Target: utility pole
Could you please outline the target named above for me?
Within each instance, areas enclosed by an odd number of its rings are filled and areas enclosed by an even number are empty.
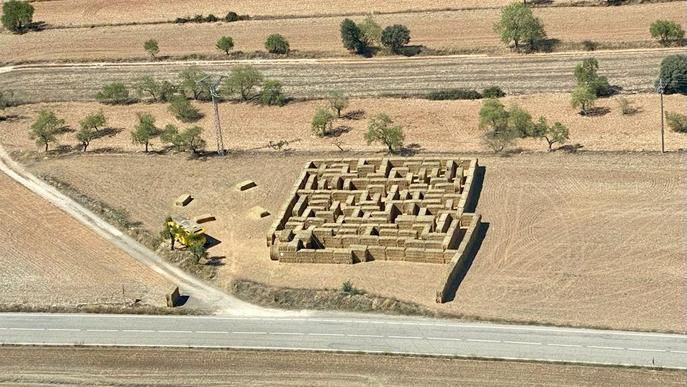
[[[215,127],[217,148],[217,152],[219,156],[224,156],[225,154],[222,131],[219,115],[218,104],[219,95],[218,90],[219,85],[224,77],[223,75],[218,78],[216,82],[209,82],[210,75],[204,78],[199,82],[204,83],[208,89],[212,101],[214,113],[214,123]]]
[[[664,99],[663,97],[665,89],[662,78],[659,78],[659,84],[657,88],[657,91],[660,95],[660,105],[661,123],[661,127],[660,131],[661,135],[661,153],[665,153],[664,132]]]

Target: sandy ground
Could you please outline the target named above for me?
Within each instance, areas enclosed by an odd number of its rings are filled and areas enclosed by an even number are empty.
[[[366,0],[331,0],[324,4],[320,4],[307,0],[282,0],[278,2],[272,2],[248,0],[235,0],[230,3],[220,0],[199,1],[179,0],[160,0],[143,4],[137,0],[59,0],[35,2],[35,20],[39,20],[54,26],[70,26],[137,22],[141,23],[173,20],[178,17],[213,14],[221,18],[231,11],[244,15],[270,17],[332,15],[391,12],[500,7],[510,3],[510,0],[398,0],[391,2],[374,2]],[[572,2],[574,0],[556,0],[551,4],[558,5]]]
[[[332,154],[282,156],[262,153],[190,161],[181,156],[131,155],[87,155],[44,161],[32,166],[33,172],[47,174],[71,183],[86,194],[117,207],[126,208],[153,231],[167,214],[180,212],[190,216],[211,212],[219,220],[207,224],[208,233],[222,242],[209,251],[225,263],[218,269],[221,283],[241,277],[277,286],[339,288],[342,282],[350,279],[356,287],[384,296],[421,304],[439,311],[485,318],[632,329],[685,331],[685,159],[681,154],[535,154],[506,157],[479,156],[487,171],[477,209],[489,227],[478,254],[454,301],[440,305],[434,303],[434,288],[443,268],[437,265],[383,262],[346,266],[280,264],[269,260],[264,234],[275,216],[253,221],[247,211],[257,204],[276,214],[306,159],[341,155]],[[185,191],[197,198],[181,212],[173,207],[173,199]],[[242,193],[235,191],[233,185],[248,178],[257,181],[258,188]]]
[[[379,112],[386,112],[405,128],[405,144],[416,144],[427,151],[487,151],[481,140],[482,131],[478,127],[478,113],[482,101],[437,101],[386,98],[382,99],[354,99],[344,113],[362,111],[364,115],[360,120],[338,119],[334,126],[342,132],[338,137],[318,138],[311,133],[310,125],[315,109],[326,101],[295,102],[282,107],[264,107],[253,104],[226,103],[220,105],[225,144],[228,148],[241,150],[266,149],[269,141],[289,140],[289,148],[297,151],[308,150],[336,151],[335,142],[340,141],[345,149],[362,150],[383,150],[380,145],[367,145],[363,137],[370,117]],[[640,111],[633,115],[622,115],[615,98],[600,99],[597,106],[610,108],[609,114],[598,117],[582,117],[570,106],[568,94],[540,94],[502,98],[505,106],[519,105],[529,110],[536,120],[542,114],[551,122],[560,121],[570,129],[570,144],[580,143],[587,150],[634,151],[659,149],[660,107],[658,95],[651,94],[626,96]],[[158,119],[157,126],[163,127],[170,122],[185,127],[170,115],[165,104],[139,104],[127,106],[110,106],[93,103],[62,103],[54,104],[25,105],[5,110],[5,114],[13,118],[0,123],[0,140],[11,150],[24,149],[37,150],[36,146],[28,136],[28,130],[41,107],[52,110],[75,130],[79,128],[79,122],[87,113],[103,110],[110,126],[122,130],[114,137],[107,137],[93,141],[91,149],[113,148],[125,151],[141,151],[142,147],[131,143],[129,131],[136,125],[136,112],[150,112]],[[205,135],[209,149],[215,149],[215,144],[210,103],[197,104],[206,116],[197,123],[206,129]],[[675,150],[686,147],[686,135],[666,130],[666,149]],[[671,95],[665,97],[665,111],[684,111],[685,96]],[[518,140],[517,147],[527,150],[545,151],[547,146],[544,140]],[[64,145],[76,145],[75,132],[60,135],[59,142]],[[161,149],[160,139],[153,139],[153,149]]]
[[[0,382],[19,385],[54,384],[85,385],[102,384],[189,385],[262,385],[355,386],[382,385],[405,386],[429,385],[436,386],[644,386],[652,385],[679,386],[685,383],[685,372],[519,362],[424,358],[324,353],[160,349],[24,348],[19,347],[0,347]]]
[[[37,306],[75,306],[79,304],[127,304],[139,297],[147,305],[165,306],[164,294],[172,289],[172,285],[64,213],[0,173],[0,236],[0,265],[3,269],[0,275],[0,304],[27,304]]]
[[[67,60],[123,59],[147,57],[142,44],[149,39],[159,40],[160,56],[181,56],[193,54],[213,55],[218,53],[214,45],[220,36],[228,35],[234,38],[236,52],[264,51],[264,41],[269,34],[277,32],[288,38],[292,50],[318,52],[322,55],[335,56],[348,55],[341,44],[339,28],[342,17],[322,17],[316,18],[247,21],[231,23],[195,24],[176,25],[170,24],[125,26],[94,28],[57,29],[19,35],[0,33],[0,57],[9,62]],[[673,2],[622,7],[584,7],[542,8],[534,11],[542,19],[549,38],[557,39],[562,43],[580,42],[587,39],[599,42],[621,44],[632,42],[653,45],[648,26],[658,17],[683,23],[687,2]],[[376,18],[380,25],[406,24],[412,33],[411,45],[422,45],[433,49],[486,51],[505,50],[493,28],[499,14],[499,9],[455,11],[381,15]],[[614,21],[609,28],[609,19]]]

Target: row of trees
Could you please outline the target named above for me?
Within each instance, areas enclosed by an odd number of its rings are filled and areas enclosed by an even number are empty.
[[[287,39],[282,34],[270,34],[265,41],[265,47],[268,52],[274,54],[285,55],[290,52],[290,45]],[[228,36],[222,36],[217,41],[215,46],[218,50],[223,52],[228,56],[234,47],[234,41],[232,37]],[[143,45],[144,50],[150,55],[152,59],[156,58],[160,51],[160,47],[158,41],[154,39],[146,40]]]
[[[400,53],[401,49],[411,41],[410,31],[406,26],[398,24],[388,26],[383,29],[370,15],[361,22],[356,24],[353,20],[347,18],[340,24],[340,32],[343,45],[347,50],[356,52],[361,55],[369,55],[374,47],[380,44],[396,54]]]

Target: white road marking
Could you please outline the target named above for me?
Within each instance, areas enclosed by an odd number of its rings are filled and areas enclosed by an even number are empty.
[[[170,330],[159,330],[156,332],[161,333],[193,333],[192,331],[188,331]]]
[[[227,334],[230,332],[224,331],[195,331],[195,333],[206,334]]]
[[[633,348],[627,348],[627,350],[632,351],[652,352],[668,352],[667,350],[657,349],[651,349]]]
[[[49,328],[46,330],[51,331],[66,331],[79,332],[82,330],[80,329],[62,328]]]
[[[516,341],[512,341],[504,340],[503,343],[509,344],[528,345],[542,345],[542,343],[538,342],[532,342]]]
[[[90,332],[119,332],[119,330],[107,329],[88,329],[85,331]]]
[[[153,333],[156,331],[152,330],[147,330],[133,329],[130,329],[126,330],[121,330],[124,332],[128,332],[145,333]]]
[[[427,340],[447,341],[463,341],[463,339],[457,338],[451,338],[433,337],[427,337]]]
[[[625,348],[619,347],[600,346],[590,345],[585,346],[588,348],[597,349],[602,349],[619,350],[625,350]]]
[[[564,344],[550,343],[545,344],[549,346],[567,347],[576,347],[581,348],[582,346],[583,345],[573,344]]]
[[[245,332],[238,331],[234,332],[230,332],[233,334],[240,335],[265,335],[269,333],[265,332]]]
[[[9,330],[24,331],[44,331],[47,329],[43,328],[9,328]]]
[[[414,336],[399,336],[389,335],[388,338],[395,339],[423,339],[422,337]]]
[[[275,335],[296,336],[302,336],[306,335],[304,333],[292,332],[272,332],[271,335]]]
[[[497,340],[478,339],[477,339],[466,339],[466,341],[471,342],[475,342],[492,343],[501,343],[501,341]]]
[[[308,336],[332,336],[341,337],[345,336],[344,334],[328,333],[308,333]]]
[[[358,334],[347,334],[346,336],[350,337],[369,338],[382,338],[385,336],[380,335],[376,335]]]

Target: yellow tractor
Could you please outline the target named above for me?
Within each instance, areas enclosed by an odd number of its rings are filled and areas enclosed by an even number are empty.
[[[167,221],[167,225],[174,235],[174,239],[183,245],[188,246],[190,240],[194,240],[198,242],[202,241],[203,246],[206,242],[205,229],[200,225],[198,223],[183,217],[173,217]]]

